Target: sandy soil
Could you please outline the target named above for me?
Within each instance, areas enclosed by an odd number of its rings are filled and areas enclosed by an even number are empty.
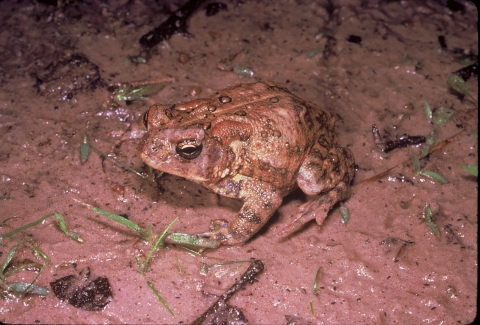
[[[32,228],[0,241],[1,262],[14,245],[21,243],[12,263],[18,265],[28,260],[45,263],[28,245],[40,248],[50,260],[35,283],[51,290],[50,282],[89,267],[93,275],[107,277],[114,293],[110,303],[99,311],[89,311],[75,307],[53,295],[17,297],[4,291],[0,304],[0,321],[11,323],[190,323],[203,313],[246,269],[249,263],[222,265],[202,272],[202,266],[227,261],[261,259],[266,269],[254,282],[235,294],[229,304],[243,311],[249,324],[283,323],[308,324],[464,324],[472,321],[477,314],[477,207],[478,189],[477,178],[466,173],[460,164],[478,164],[477,123],[477,104],[449,89],[446,82],[451,73],[463,67],[458,59],[478,52],[477,9],[468,2],[448,1],[448,6],[435,1],[342,1],[330,6],[324,1],[224,1],[228,9],[209,17],[202,6],[188,21],[189,38],[176,34],[153,49],[146,62],[136,60],[142,53],[138,39],[170,16],[184,1],[161,5],[161,1],[64,2],[61,7],[30,1],[0,1],[0,220],[17,216],[1,224],[2,235],[56,210],[64,217],[70,230],[78,232],[85,242],[79,244],[64,235],[52,217]],[[76,203],[75,199],[124,216],[159,235],[176,216],[173,231],[194,233],[206,230],[211,218],[233,218],[242,202],[224,198],[181,178],[165,175],[157,181],[143,179],[92,153],[85,164],[80,163],[80,148],[85,132],[96,147],[110,153],[122,132],[154,102],[174,103],[204,96],[232,84],[270,79],[287,85],[292,92],[339,115],[337,130],[340,143],[353,151],[358,165],[351,198],[344,203],[350,212],[350,220],[345,225],[336,207],[321,228],[314,223],[282,242],[275,233],[304,199],[299,193],[293,193],[259,234],[243,246],[206,250],[201,257],[170,246],[156,252],[144,277],[138,272],[135,257],[143,261],[151,246],[141,241],[136,233]],[[409,161],[412,153],[420,153],[420,146],[396,149],[385,156],[375,146],[370,128],[375,122],[384,136],[438,134],[434,146],[451,139],[421,161],[421,170],[436,172],[449,180],[446,185],[416,173]],[[141,102],[112,104],[107,86],[114,83],[166,78],[175,78],[165,88]],[[133,140],[114,151],[120,159],[139,171],[143,166]],[[2,286],[15,281],[32,281],[37,274],[34,267],[0,279]],[[440,235],[433,235],[422,215],[425,204],[429,203]],[[228,69],[230,62],[252,69],[254,76],[242,76]],[[169,314],[146,283],[151,281],[176,315]],[[448,107],[454,114],[446,123],[438,123],[438,113]],[[432,122],[428,121],[423,109],[425,100],[435,112]],[[479,87],[474,76],[466,84],[473,91]],[[317,295],[312,292],[318,268]],[[386,174],[372,181],[368,179],[387,170]]]

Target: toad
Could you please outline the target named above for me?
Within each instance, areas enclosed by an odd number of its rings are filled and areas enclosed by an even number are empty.
[[[142,138],[140,155],[145,163],[155,169],[185,178],[202,185],[220,195],[239,199],[244,202],[237,216],[229,222],[223,219],[213,220],[209,231],[197,235],[216,240],[225,245],[245,244],[263,226],[280,206],[284,197],[298,187],[307,195],[308,200],[299,207],[298,211],[278,234],[284,237],[300,229],[304,224],[313,219],[321,226],[332,206],[350,196],[350,184],[354,176],[354,158],[350,150],[337,145],[334,131],[335,117],[329,112],[292,94],[286,87],[272,82],[247,83],[217,91],[209,97],[184,103],[171,105],[155,104],[144,114],[144,122],[148,133]]]

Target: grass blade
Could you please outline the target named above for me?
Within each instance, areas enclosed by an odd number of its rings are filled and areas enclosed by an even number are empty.
[[[83,165],[87,160],[90,152],[90,147],[88,143],[87,135],[85,134],[81,145],[80,148],[80,160]]]
[[[180,244],[190,245],[198,247],[215,249],[214,248],[219,248],[220,244],[217,240],[201,237],[197,235],[188,234],[184,233],[170,233],[167,237],[168,241],[173,243]]]
[[[161,235],[159,236],[149,253],[145,261],[144,267],[142,272],[140,273],[143,275],[146,273],[149,262],[154,253],[160,245],[163,245],[163,240],[167,233],[167,232],[173,225],[178,219],[178,217],[176,217],[165,229]]]
[[[149,281],[147,281],[147,283],[148,285],[155,294],[159,300],[172,316],[176,316],[175,315],[166,302],[163,298],[159,293],[152,283]]]
[[[52,212],[35,221],[24,226],[18,228],[6,234],[2,235],[0,235],[0,239],[4,239],[12,236],[18,233],[36,225],[39,224],[49,217],[53,215],[53,212]]]
[[[20,245],[19,243],[11,248],[4,260],[0,266],[0,278],[4,279],[4,272],[6,268],[11,261],[13,257]]]
[[[318,280],[319,276],[322,269],[322,267],[319,267],[317,270],[314,281],[313,288],[313,293],[314,295],[318,295],[318,290],[317,292],[318,288],[317,290]]]
[[[28,293],[38,295],[45,296],[49,294],[49,290],[47,288],[30,283],[26,282],[16,282],[8,284],[8,289],[11,290],[16,293],[20,293],[24,295]]]
[[[437,173],[430,171],[424,171],[422,170],[417,173],[420,175],[422,175],[428,177],[432,179],[440,182],[443,184],[448,184],[448,180],[447,180],[442,176]]]
[[[469,94],[469,90],[466,86],[465,81],[459,76],[455,74],[451,74],[448,79],[447,82],[448,86],[449,86],[456,91],[466,96],[470,95]]]
[[[349,209],[342,203],[340,203],[340,207],[339,211],[342,218],[342,220],[343,224],[347,224],[349,220],[350,216],[349,213]]]
[[[431,122],[433,115],[432,111],[427,101],[425,99],[424,102],[424,109],[426,117],[428,122]]]
[[[430,230],[435,236],[440,236],[440,232],[438,228],[434,222],[432,218],[432,211],[429,204],[427,203],[426,202],[424,209],[423,216],[425,220],[427,226]]]
[[[148,241],[149,237],[149,234],[138,225],[131,221],[121,216],[99,208],[93,206],[80,201],[74,198],[72,198],[74,201],[83,205],[95,212],[99,214],[117,222],[131,229],[140,234],[142,240]]]
[[[460,166],[467,172],[476,177],[478,177],[478,165],[473,165],[461,164]]]

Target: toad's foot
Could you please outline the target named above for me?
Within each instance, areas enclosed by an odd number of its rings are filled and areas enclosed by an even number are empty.
[[[350,189],[344,182],[340,182],[331,190],[329,192],[320,194],[315,196],[310,200],[299,207],[296,214],[288,223],[285,227],[278,232],[278,236],[285,237],[302,228],[308,221],[315,219],[318,225],[321,225],[327,216],[332,207],[338,202],[349,197],[350,195]]]
[[[244,243],[241,241],[239,242],[233,239],[232,235],[229,229],[229,224],[227,220],[223,219],[217,219],[211,221],[210,227],[210,231],[198,234],[198,236],[207,238],[221,242],[222,244],[231,245]]]
[[[282,202],[282,194],[270,183],[264,182],[241,175],[232,179],[228,179],[216,188],[216,192],[222,195],[238,198],[245,201],[237,216],[229,222],[222,219],[214,220],[210,227],[210,231],[198,235],[216,240],[222,243],[222,245],[239,245],[243,244],[247,241],[264,226],[277,209],[279,208]],[[238,189],[238,193],[231,193],[233,189]]]

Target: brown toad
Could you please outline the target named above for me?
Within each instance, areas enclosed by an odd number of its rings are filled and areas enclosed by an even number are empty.
[[[244,203],[237,216],[230,222],[220,219],[214,221],[210,231],[199,235],[214,239],[228,245],[244,243],[260,230],[282,203],[282,198],[298,187],[309,196],[309,200],[300,206],[297,213],[279,234],[285,236],[297,230],[312,218],[321,225],[332,206],[350,195],[349,185],[354,176],[354,158],[350,150],[337,146],[334,131],[335,118],[332,114],[292,94],[284,87],[272,82],[259,82],[231,87],[218,91],[207,98],[175,105],[154,105],[144,114],[144,121],[148,131],[142,141],[140,155],[146,164],[156,169],[185,178],[200,184],[223,196],[241,199]]]

